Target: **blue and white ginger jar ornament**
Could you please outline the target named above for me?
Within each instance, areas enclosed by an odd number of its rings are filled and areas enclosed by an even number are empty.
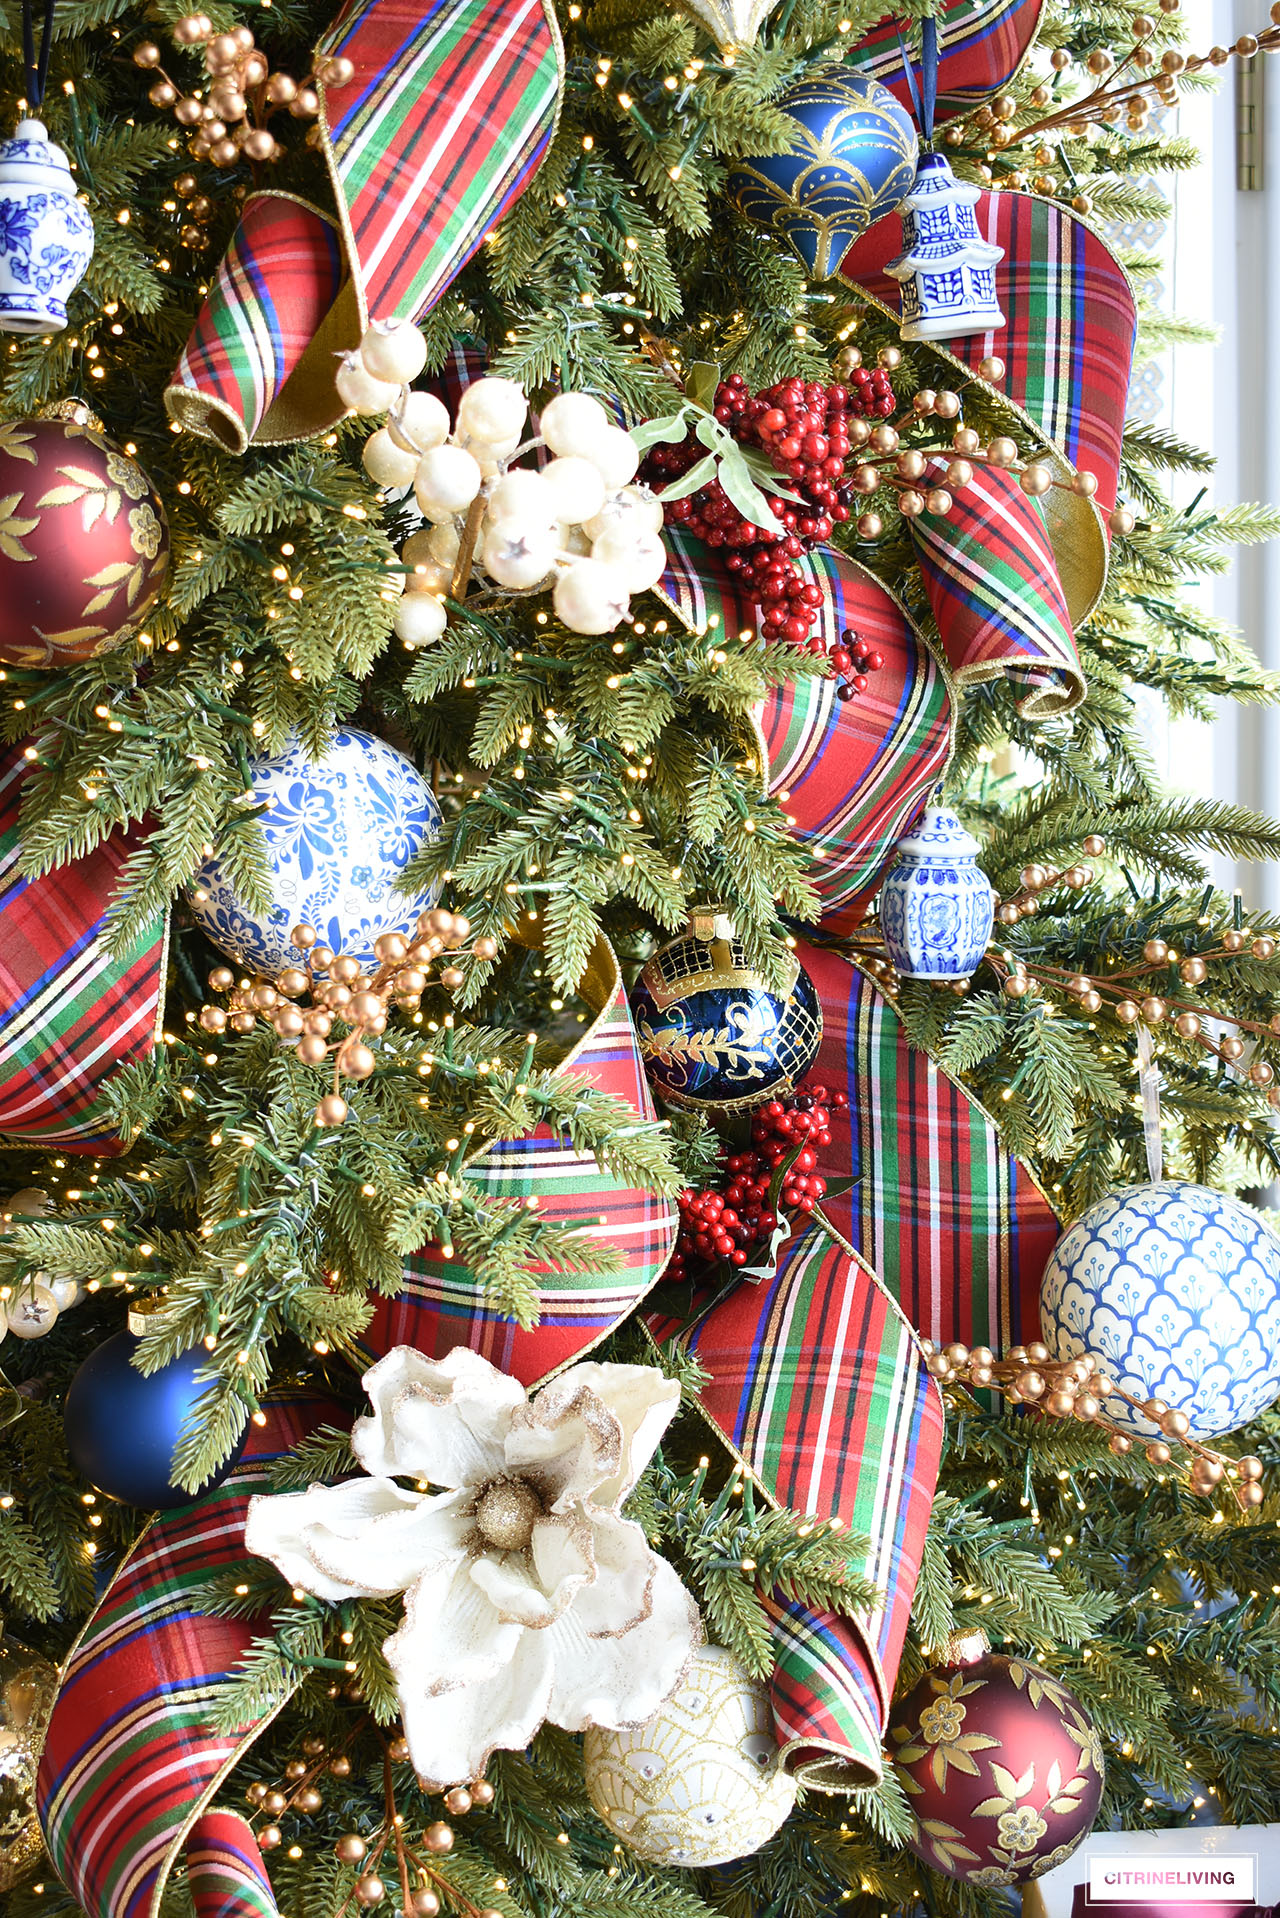
[[[385,931],[408,933],[436,898],[435,888],[400,891],[401,875],[423,845],[439,836],[441,816],[433,793],[410,759],[378,737],[353,728],[341,728],[319,764],[298,744],[279,756],[251,760],[252,800],[267,807],[260,820],[267,842],[272,900],[266,913],[252,910],[238,897],[222,859],[215,855],[199,870],[188,893],[192,911],[212,942],[248,969],[270,974],[296,959],[289,932],[300,922],[315,927],[320,943],[372,966],[374,941]]]
[[[646,1071],[655,1090],[668,1103],[699,1109],[746,1110],[793,1088],[811,1068],[823,1032],[821,1010],[813,983],[797,962],[787,986],[775,993],[750,966],[728,915],[715,906],[692,914],[689,932],[660,949],[645,965],[631,994],[631,1005]]]
[[[1163,1180],[1110,1194],[1091,1208],[1059,1240],[1044,1275],[1041,1303],[1042,1338],[1057,1359],[1092,1354],[1105,1374],[1140,1402],[1153,1397],[1188,1416],[1190,1437],[1204,1442],[1234,1431],[1265,1411],[1280,1395],[1280,1241],[1255,1211],[1219,1191],[1182,1181]],[[1122,1428],[1145,1440],[1160,1438],[1156,1425],[1114,1396],[1103,1399],[1104,1412]]]
[[[901,286],[901,337],[905,340],[940,340],[1002,328],[1006,323],[996,292],[994,270],[1004,249],[979,235],[974,209],[982,194],[978,186],[958,181],[944,155],[934,152],[922,155],[912,188],[902,202],[903,251],[884,268]]]
[[[67,324],[66,302],[85,273],[94,251],[93,223],[87,210],[78,199],[67,156],[49,137],[41,121],[30,118],[21,121],[12,139],[0,143],[0,330],[33,336],[62,330]]]
[[[982,961],[993,928],[995,899],[990,883],[977,863],[978,844],[949,809],[930,804],[915,831],[898,844],[896,858],[882,885],[878,922],[894,966],[901,975],[927,981],[967,980]]]
[[[912,186],[919,140],[911,117],[886,88],[872,78],[831,70],[791,85],[773,103],[795,123],[794,152],[740,162],[729,175],[725,191],[745,215],[763,227],[786,236],[814,278],[835,275],[846,252],[874,221],[894,208]]]

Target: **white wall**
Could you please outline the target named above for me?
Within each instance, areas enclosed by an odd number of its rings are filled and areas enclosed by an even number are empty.
[[[1280,72],[1263,58],[1264,166],[1262,191],[1241,191],[1237,185],[1235,66],[1231,62],[1216,96],[1186,100],[1176,116],[1176,129],[1199,144],[1207,164],[1187,174],[1168,176],[1171,216],[1166,244],[1168,301],[1173,311],[1214,322],[1221,331],[1217,346],[1180,346],[1166,356],[1161,385],[1165,419],[1183,436],[1210,447],[1219,461],[1207,497],[1223,505],[1239,500],[1280,500]],[[1215,725],[1154,725],[1152,743],[1160,753],[1171,785],[1217,795],[1280,817],[1280,710],[1223,704]],[[1241,627],[1265,665],[1280,668],[1280,543],[1240,550],[1228,576],[1207,578],[1198,588],[1207,607]],[[1263,0],[1185,0],[1183,11],[1197,53],[1267,24]],[[1280,870],[1238,869],[1223,859],[1215,868],[1220,884],[1243,886],[1248,902],[1280,908]],[[1189,504],[1203,481],[1190,476],[1175,481],[1174,499]]]

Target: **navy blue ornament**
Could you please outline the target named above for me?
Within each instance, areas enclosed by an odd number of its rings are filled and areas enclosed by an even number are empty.
[[[69,1456],[77,1471],[101,1493],[120,1502],[145,1509],[162,1509],[189,1504],[222,1481],[238,1460],[247,1438],[248,1425],[233,1454],[195,1495],[180,1489],[171,1480],[173,1450],[191,1409],[207,1387],[195,1378],[206,1356],[202,1351],[188,1351],[154,1374],[145,1376],[130,1363],[140,1341],[130,1329],[105,1340],[81,1365],[69,1389],[64,1408],[64,1429]]]
[[[918,151],[918,133],[908,113],[886,88],[872,78],[831,68],[820,75],[803,79],[784,91],[773,104],[795,122],[794,152],[739,162],[726,181],[726,192],[748,218],[788,239],[814,278],[824,279],[836,273],[846,252],[877,219],[897,206],[913,185]]]
[[[811,1068],[822,1036],[821,1010],[814,985],[797,962],[788,988],[775,993],[751,967],[726,915],[714,909],[693,916],[689,932],[659,950],[643,969],[630,997],[639,1043],[651,1084],[665,1102],[693,1108],[730,1110],[750,1108],[794,1087]]]

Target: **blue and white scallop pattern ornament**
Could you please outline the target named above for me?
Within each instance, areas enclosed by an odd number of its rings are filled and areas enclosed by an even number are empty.
[[[1123,1390],[1140,1401],[1156,1398],[1189,1418],[1189,1437],[1203,1442],[1236,1430],[1266,1410],[1280,1395],[1280,1241],[1253,1209],[1216,1190],[1182,1181],[1166,1179],[1110,1194],[1087,1211],[1059,1240],[1044,1275],[1041,1303],[1042,1337],[1059,1360],[1088,1353]],[[1123,1430],[1145,1440],[1161,1436],[1153,1423],[1115,1396],[1103,1399],[1104,1412]]]
[[[213,943],[248,969],[272,974],[296,957],[289,934],[300,922],[314,926],[320,943],[372,965],[374,941],[385,931],[408,933],[435,900],[436,888],[399,889],[403,872],[424,845],[438,837],[442,817],[429,786],[409,759],[380,738],[355,728],[340,728],[322,760],[316,763],[299,743],[280,755],[251,760],[252,799],[267,808],[260,816],[271,872],[271,904],[264,913],[251,909],[237,894],[223,862],[216,854],[198,872],[188,893],[192,912]]]

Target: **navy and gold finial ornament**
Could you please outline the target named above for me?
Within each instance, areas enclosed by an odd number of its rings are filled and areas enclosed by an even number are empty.
[[[847,250],[876,220],[896,206],[913,185],[919,142],[910,116],[887,89],[874,79],[834,67],[786,88],[774,104],[795,122],[794,151],[740,162],[728,177],[726,191],[746,217],[788,238],[815,279],[835,275]]]
[[[704,1110],[745,1110],[792,1089],[811,1067],[822,1035],[821,1007],[810,978],[793,958],[787,979],[775,990],[751,967],[728,914],[718,905],[694,910],[686,933],[663,947],[645,964],[630,998],[644,1064],[654,1090],[668,1103]]]

